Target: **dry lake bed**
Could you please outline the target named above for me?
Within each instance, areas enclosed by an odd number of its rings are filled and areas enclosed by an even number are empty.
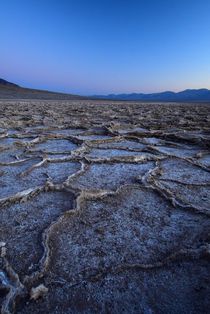
[[[62,314],[67,313],[168,313],[209,313],[210,309],[210,104],[150,103],[135,103],[100,101],[2,101],[0,103],[0,293],[1,313],[37,314],[44,313]]]

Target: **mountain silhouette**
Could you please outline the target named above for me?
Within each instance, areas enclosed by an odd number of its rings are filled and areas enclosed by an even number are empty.
[[[44,90],[32,89],[28,88],[24,88],[18,85],[7,81],[1,78],[0,79],[0,99],[31,99],[52,100],[70,100],[81,99],[85,99],[87,98],[78,95],[61,93],[48,91]]]
[[[95,95],[93,96],[94,98],[103,99],[118,100],[137,101],[210,101],[210,90],[206,89],[187,89],[185,90],[180,92],[164,91],[166,92],[154,93],[146,94],[142,93],[120,94],[99,95]]]
[[[3,85],[3,86],[12,87],[18,87],[16,88],[20,87],[16,84],[12,83],[0,78],[0,86]]]

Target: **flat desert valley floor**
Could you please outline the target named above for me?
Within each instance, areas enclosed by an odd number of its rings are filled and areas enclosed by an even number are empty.
[[[2,313],[34,314],[47,313],[59,314],[70,313],[203,313],[209,313],[210,303],[210,104],[160,104],[99,101],[2,101],[0,103],[0,298]]]

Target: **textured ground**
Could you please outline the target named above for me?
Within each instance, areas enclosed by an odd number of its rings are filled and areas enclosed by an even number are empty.
[[[209,313],[210,303],[210,104],[157,104],[88,102],[0,101],[0,208],[1,212],[0,229],[0,300],[2,313],[34,314],[39,313],[168,313]]]

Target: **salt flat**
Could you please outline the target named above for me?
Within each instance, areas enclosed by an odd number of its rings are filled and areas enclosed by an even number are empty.
[[[0,208],[1,212],[0,231],[0,301],[2,313],[133,313],[208,313],[210,306],[210,149],[210,104],[168,103],[145,103],[80,100],[75,101],[1,100],[0,105]]]

